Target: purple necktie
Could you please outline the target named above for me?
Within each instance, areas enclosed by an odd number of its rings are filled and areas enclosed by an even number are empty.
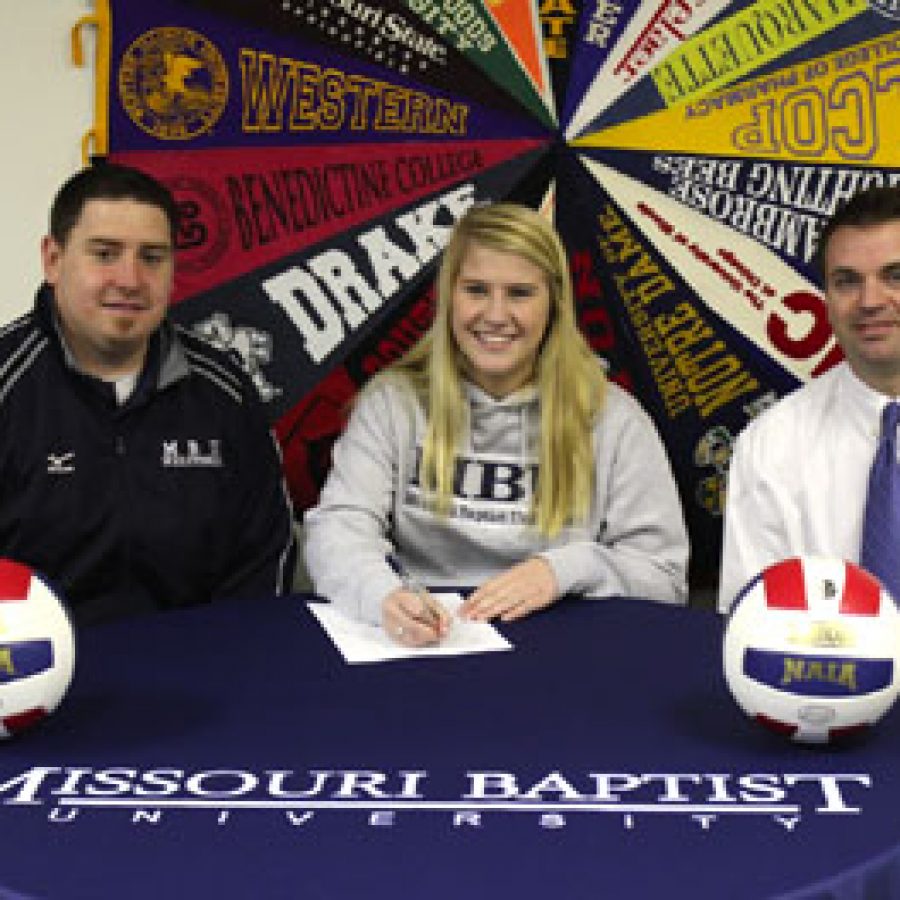
[[[893,402],[886,405],[882,417],[882,429],[870,474],[865,508],[860,562],[863,567],[879,578],[893,597],[896,603],[900,606],[900,460],[898,456],[898,425],[900,421],[900,403]]]

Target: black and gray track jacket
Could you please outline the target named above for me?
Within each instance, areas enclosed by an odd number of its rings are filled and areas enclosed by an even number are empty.
[[[152,338],[143,371],[129,400],[119,406],[112,386],[76,370],[56,327],[52,289],[45,284],[38,292],[33,311],[0,329],[0,554],[39,569],[62,590],[77,624],[155,609],[180,607],[238,595],[266,597],[289,591],[294,565],[293,527],[277,451],[256,392],[237,364],[190,333],[166,322]]]

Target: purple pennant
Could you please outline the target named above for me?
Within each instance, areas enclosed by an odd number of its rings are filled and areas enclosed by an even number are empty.
[[[862,566],[879,578],[898,604],[900,604],[900,553],[897,546],[900,541],[900,462],[898,458],[897,432],[900,425],[900,401],[887,404],[883,412],[881,434],[870,474],[863,526],[861,557]]]

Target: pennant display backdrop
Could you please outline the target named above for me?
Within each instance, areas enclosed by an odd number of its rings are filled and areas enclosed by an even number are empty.
[[[727,466],[734,437],[747,422],[785,393],[841,361],[811,267],[818,230],[840,201],[866,185],[900,182],[900,9],[893,0],[178,0],[96,0],[96,10],[73,30],[77,61],[82,27],[96,26],[96,118],[85,153],[139,166],[171,186],[182,210],[174,316],[222,347],[238,352],[261,394],[284,450],[289,484],[298,512],[315,501],[350,399],[367,378],[407,350],[429,326],[432,310],[431,288],[439,255],[455,222],[475,202],[510,198],[551,212],[570,252],[581,326],[612,377],[637,395],[656,420],[676,472],[692,538],[694,583],[711,585],[717,569]]]

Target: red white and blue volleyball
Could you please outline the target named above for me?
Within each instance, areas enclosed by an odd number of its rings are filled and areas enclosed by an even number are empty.
[[[900,690],[900,615],[892,598],[876,578],[855,564],[836,558],[806,556],[779,561],[756,576],[739,592],[726,624],[723,650],[725,679],[736,701],[748,715],[769,728],[802,742],[823,743],[871,727],[890,709]]]
[[[6,559],[0,559],[0,738],[6,738],[29,728],[46,717],[55,710],[67,691],[73,675],[75,656],[74,632],[68,615],[59,597],[44,578],[25,565]]]

